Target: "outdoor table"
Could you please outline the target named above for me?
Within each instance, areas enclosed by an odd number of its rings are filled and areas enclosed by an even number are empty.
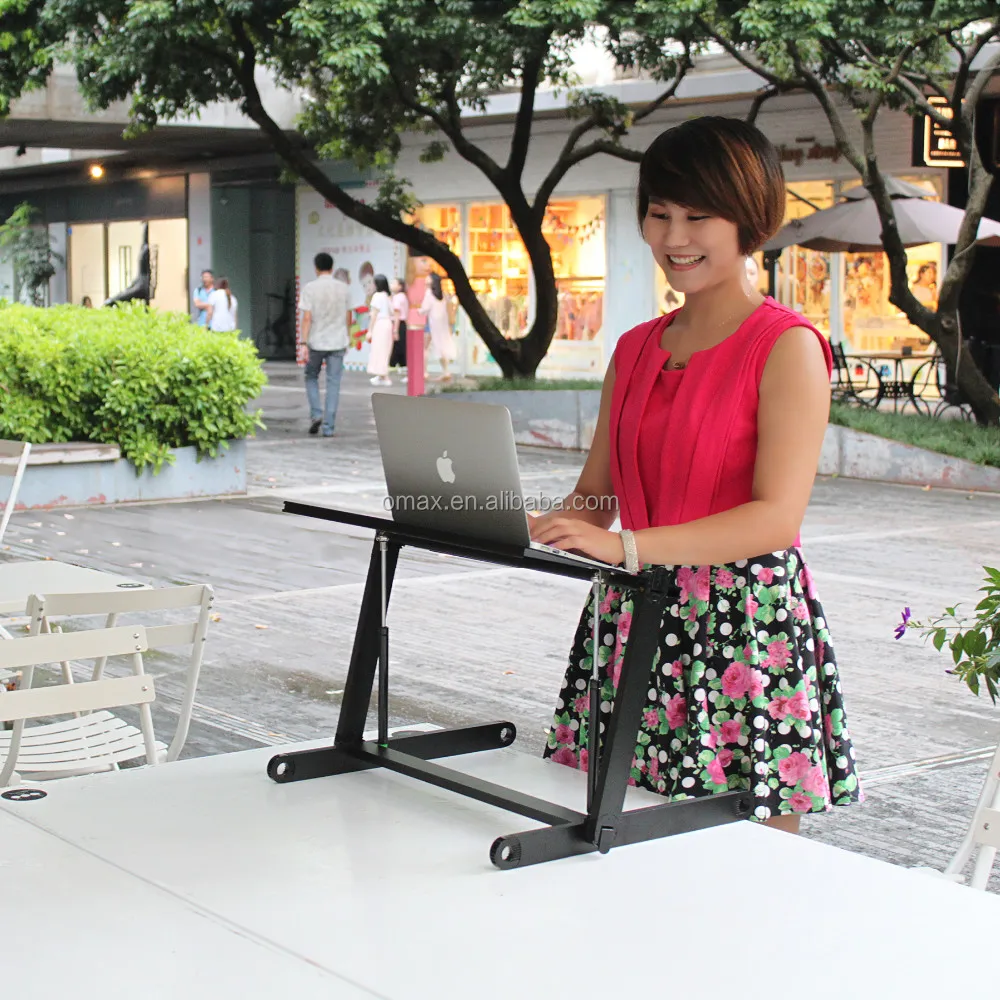
[[[893,400],[893,411],[897,413],[899,401],[910,401],[919,412],[921,403],[914,393],[914,380],[912,376],[908,379],[904,376],[903,363],[909,361],[923,362],[935,358],[935,353],[919,353],[905,354],[900,351],[889,351],[885,352],[844,354],[849,363],[853,358],[870,362],[887,361],[892,362],[894,366],[892,378],[885,378],[879,370],[878,375],[882,389],[881,398]]]
[[[33,560],[29,561],[0,562],[0,615],[16,616],[24,614],[28,598],[33,594],[99,593],[128,589],[148,588],[146,584],[127,577],[52,560]]]
[[[506,872],[492,867],[482,843],[526,820],[493,806],[381,768],[287,784],[273,782],[264,771],[276,748],[268,748],[46,783],[46,798],[0,799],[5,898],[0,934],[10,957],[4,964],[4,986],[11,996],[214,1000],[220,996],[424,1000],[526,1000],[570,994],[580,1000],[667,995],[687,998],[722,988],[748,1000],[809,996],[810,1000],[877,1000],[991,996],[997,987],[991,956],[1000,918],[1000,897],[743,821]],[[579,809],[586,796],[586,774],[507,748],[454,758],[451,766]],[[627,806],[642,807],[658,797],[630,788]],[[284,751],[328,745],[329,738]],[[831,948],[842,964],[831,968]]]

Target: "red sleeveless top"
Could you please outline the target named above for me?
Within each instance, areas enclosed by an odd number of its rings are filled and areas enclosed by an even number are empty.
[[[685,369],[665,372],[664,366],[670,354],[659,346],[664,331],[679,310],[640,325],[622,335],[614,351],[615,379],[610,415],[610,449],[612,481],[619,505],[622,528],[635,529],[684,523],[750,502],[757,447],[758,388],[770,350],[783,331],[799,325],[813,330],[824,348],[828,369],[832,371],[832,355],[826,339],[805,318],[768,297],[733,334],[714,347],[693,353]]]

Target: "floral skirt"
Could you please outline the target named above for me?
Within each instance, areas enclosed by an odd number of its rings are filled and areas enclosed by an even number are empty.
[[[791,549],[725,565],[676,568],[679,602],[665,609],[628,783],[677,799],[733,790],[753,790],[753,819],[764,820],[779,814],[803,814],[863,800],[848,732],[835,657],[822,608],[800,550]],[[544,756],[562,764],[587,769],[588,689],[593,653],[592,599],[588,599],[580,620]],[[633,593],[608,587],[600,593],[599,663],[602,739],[616,693],[633,613]]]

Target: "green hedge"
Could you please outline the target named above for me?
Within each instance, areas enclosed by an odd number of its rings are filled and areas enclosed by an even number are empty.
[[[258,396],[267,381],[253,345],[236,334],[213,333],[191,323],[185,314],[156,312],[140,304],[94,309],[69,306],[42,308],[0,304],[0,437],[36,443],[82,441],[117,444],[138,470],[149,464],[158,472],[174,448],[194,445],[200,454],[216,457],[230,439],[244,438],[262,425],[259,412],[247,412],[247,404]]]

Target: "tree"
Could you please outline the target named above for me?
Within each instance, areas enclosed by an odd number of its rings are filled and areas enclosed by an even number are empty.
[[[63,264],[63,257],[52,250],[50,237],[46,228],[34,223],[38,211],[27,202],[22,202],[0,228],[0,259],[12,263],[13,275],[12,299],[25,304],[39,306],[44,305],[47,285],[56,272],[55,263]]]
[[[0,118],[8,113],[11,101],[20,95],[24,90],[44,83],[51,69],[51,45],[58,39],[48,29],[41,16],[45,0],[0,0]]]
[[[960,0],[782,0],[750,0],[746,2],[699,3],[698,22],[733,57],[759,75],[764,85],[753,104],[755,109],[776,94],[802,89],[814,95],[831,127],[839,151],[857,171],[877,207],[890,274],[890,301],[938,345],[949,372],[981,424],[1000,424],[1000,397],[979,369],[960,330],[959,297],[976,252],[975,238],[994,178],[983,162],[975,135],[980,98],[1000,65],[1000,40],[1000,11],[995,3]],[[968,199],[957,243],[941,284],[936,311],[922,304],[911,292],[906,272],[907,260],[876,149],[875,135],[878,116],[885,108],[906,110],[910,115],[926,115],[953,135],[968,169]],[[947,105],[931,105],[930,96],[946,99]],[[860,142],[852,125],[852,112],[860,126]]]
[[[632,127],[670,100],[691,63],[697,33],[683,25],[651,46],[644,29],[662,15],[606,0],[187,0],[44,0],[38,22],[63,40],[58,54],[76,64],[82,91],[97,108],[129,99],[134,130],[153,128],[162,119],[197,112],[214,101],[233,100],[258,125],[286,166],[350,218],[433,259],[453,281],[459,301],[505,375],[533,375],[550,344],[557,322],[557,294],[552,259],[544,230],[547,202],[571,167],[599,153],[634,161],[641,155],[622,143]],[[439,160],[448,152],[470,163],[488,179],[508,207],[531,263],[536,291],[536,318],[524,338],[505,340],[480,303],[458,256],[433,234],[406,220],[417,203],[407,182],[394,171],[405,131],[432,133],[423,159]],[[574,88],[571,47],[589,37],[620,62],[650,69],[663,88],[655,100],[635,110],[594,90]],[[534,192],[525,191],[524,174],[533,134],[536,96],[543,85],[569,90],[573,125],[558,156]],[[485,108],[491,95],[514,90],[520,95],[506,159],[502,163],[472,137],[463,114]],[[259,84],[263,71],[305,95],[305,108],[296,134],[284,132],[263,104]],[[354,197],[324,171],[312,151],[323,157],[349,160],[380,178],[379,196],[370,206]]]

